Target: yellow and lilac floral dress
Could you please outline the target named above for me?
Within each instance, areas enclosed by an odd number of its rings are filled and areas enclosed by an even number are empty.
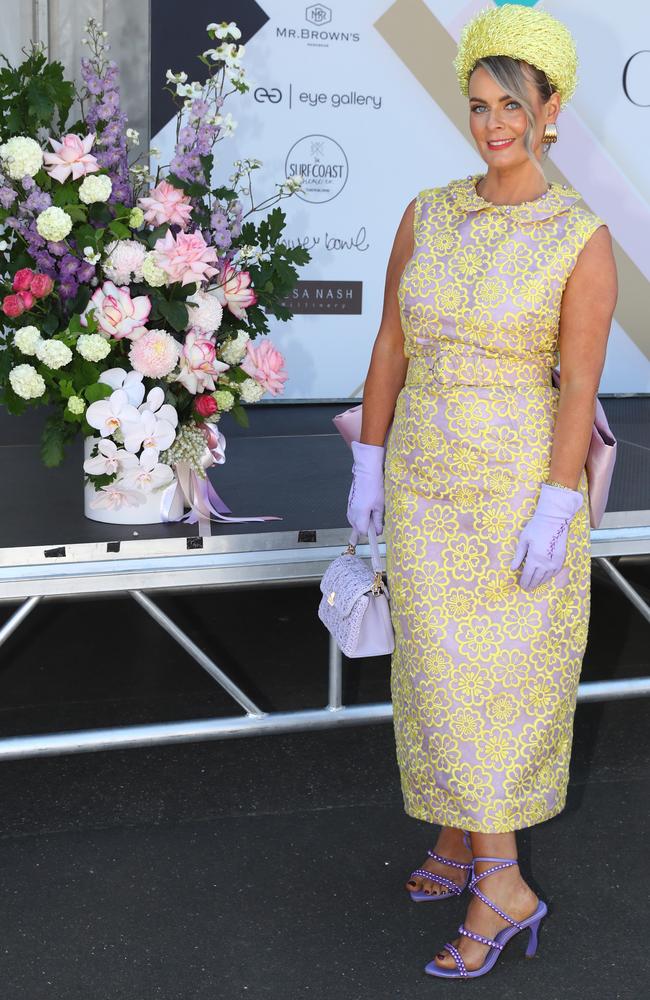
[[[590,607],[590,531],[586,471],[579,480],[585,503],[570,524],[565,565],[557,576],[529,593],[519,586],[520,571],[510,569],[520,531],[534,511],[543,479],[548,475],[559,390],[552,384],[551,369],[558,361],[559,314],[563,291],[579,254],[602,220],[585,208],[576,189],[553,182],[544,196],[516,206],[498,206],[477,195],[478,174],[421,192],[415,201],[414,252],[402,275],[398,295],[409,364],[405,384],[397,400],[386,456],[386,520],[387,568],[396,638],[391,677],[397,755],[406,812],[418,819],[478,832],[506,832],[536,824],[560,812],[565,803],[577,687],[587,638]]]

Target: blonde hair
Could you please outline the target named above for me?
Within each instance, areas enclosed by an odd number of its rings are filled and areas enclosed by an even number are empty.
[[[531,83],[536,89],[541,101],[545,103],[556,90],[543,71],[522,60],[518,60],[507,56],[488,56],[478,59],[472,71],[481,65],[503,89],[520,103],[525,112],[528,124],[524,137],[524,146],[529,157],[545,179],[544,171],[533,149],[533,138],[536,125],[535,111],[528,95],[527,83]],[[550,147],[550,143],[542,143],[542,164],[545,160]]]

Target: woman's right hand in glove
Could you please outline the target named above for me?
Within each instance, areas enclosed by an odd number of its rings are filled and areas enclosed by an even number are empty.
[[[353,478],[348,500],[347,516],[349,524],[359,535],[367,535],[371,518],[377,537],[383,533],[384,501],[384,473],[385,447],[352,442],[351,446],[354,458],[352,470]]]

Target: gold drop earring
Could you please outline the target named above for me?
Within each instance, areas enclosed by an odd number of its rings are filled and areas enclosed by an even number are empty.
[[[542,142],[551,144],[556,142],[558,137],[558,131],[556,123],[547,122],[545,126],[545,130],[542,138]]]

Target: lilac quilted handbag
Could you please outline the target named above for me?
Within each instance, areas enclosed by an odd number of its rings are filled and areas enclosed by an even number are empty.
[[[606,507],[616,459],[617,442],[609,426],[602,404],[596,399],[595,415],[589,448],[585,465],[588,483],[590,526],[596,529],[601,523]],[[363,405],[359,404],[333,417],[334,424],[348,445],[360,438]],[[560,373],[557,368],[552,368],[553,383],[559,388]]]
[[[355,554],[356,534],[352,535],[347,549],[330,564],[322,579],[320,587],[322,594],[318,610],[318,616],[336,641],[342,652],[350,658],[378,656],[392,653],[394,646],[394,636],[390,614],[388,590],[383,580],[381,561],[374,527],[371,522],[368,536],[371,552],[372,568]]]

